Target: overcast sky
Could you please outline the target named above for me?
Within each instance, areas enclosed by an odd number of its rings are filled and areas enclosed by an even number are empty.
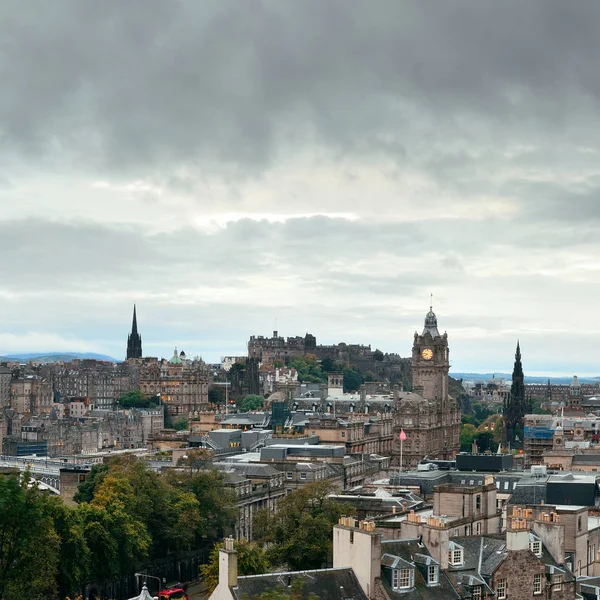
[[[525,373],[600,374],[597,303],[600,292],[600,3],[595,0],[354,1],[350,0],[30,1],[3,1],[0,8],[0,352],[93,351],[123,358],[134,300],[146,355],[170,356],[174,346],[214,362],[222,355],[243,354],[250,334],[316,335],[318,343],[353,342],[408,356],[414,331],[422,327],[431,292],[441,329],[448,332],[454,371],[511,371],[516,341],[520,337]]]

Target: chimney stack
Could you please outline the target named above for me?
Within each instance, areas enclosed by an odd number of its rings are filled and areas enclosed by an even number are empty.
[[[224,539],[224,548],[219,551],[219,587],[228,588],[235,586],[237,586],[238,570],[238,558],[237,551],[234,550],[234,541],[231,536]]]

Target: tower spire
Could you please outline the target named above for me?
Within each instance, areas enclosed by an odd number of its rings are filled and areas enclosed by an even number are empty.
[[[134,302],[132,325],[131,333],[128,335],[127,346],[126,359],[135,358],[142,358],[142,342],[140,334],[138,332],[137,323],[136,306]]]
[[[136,306],[135,302],[134,304],[133,313],[132,328],[132,332],[131,330],[132,335],[136,335],[138,334],[137,327],[136,307]]]

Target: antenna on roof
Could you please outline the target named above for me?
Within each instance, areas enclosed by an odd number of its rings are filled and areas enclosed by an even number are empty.
[[[430,311],[432,311],[433,298],[433,294],[431,292],[430,294]]]

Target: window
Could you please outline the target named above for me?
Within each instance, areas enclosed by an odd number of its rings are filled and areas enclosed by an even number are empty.
[[[476,497],[476,510],[481,510],[481,497],[482,496],[478,495]]]
[[[436,565],[429,565],[427,571],[427,581],[428,585],[434,585],[438,583],[438,569]]]
[[[452,566],[462,565],[463,561],[463,552],[462,548],[455,547],[449,551],[448,556],[448,560],[449,564],[454,565]]]
[[[287,479],[292,479],[293,477],[293,473],[291,471],[287,471],[289,472],[286,472],[286,475]]]
[[[400,589],[407,588],[411,587],[411,581],[412,569],[401,569],[399,572],[399,581],[398,588]]]
[[[496,588],[497,598],[498,600],[502,600],[507,598],[506,592],[507,590],[507,582],[505,578],[503,578],[498,580]]]
[[[300,475],[300,479],[305,480],[306,480],[307,476],[306,472],[301,472]]]
[[[344,438],[345,438],[346,435],[345,432],[341,432],[341,437]]]
[[[554,574],[552,577],[552,591],[561,591],[562,589],[562,574]]]
[[[472,597],[473,599],[477,599],[482,598],[482,586],[478,585],[473,587],[472,592]]]
[[[479,522],[477,522],[476,527],[476,535],[480,535],[481,533],[481,523]]]
[[[350,533],[350,544],[353,544],[354,542],[354,530],[351,530]]]
[[[541,541],[539,540],[532,540],[534,541],[530,541],[529,546],[530,550],[537,556],[540,556],[542,552],[541,551]]]
[[[578,518],[578,531],[581,531],[582,529],[582,518],[580,515]]]
[[[398,587],[399,574],[397,570],[395,568],[392,573],[392,585],[393,589],[397,589]]]
[[[533,583],[533,593],[534,595],[538,595],[542,593],[542,574],[540,573],[536,573],[538,574],[534,574]]]

